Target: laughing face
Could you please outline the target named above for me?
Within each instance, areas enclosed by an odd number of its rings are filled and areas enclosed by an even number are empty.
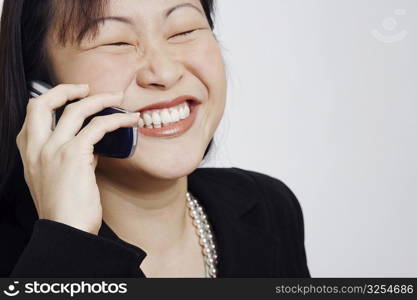
[[[113,91],[124,91],[124,98],[121,107],[131,111],[140,111],[142,119],[136,151],[132,156],[126,159],[99,158],[97,171],[108,174],[121,175],[136,173],[159,178],[172,179],[187,175],[195,169],[201,161],[205,150],[223,115],[226,97],[226,81],[224,64],[219,45],[212,32],[199,0],[110,0],[105,15],[114,17],[101,23],[98,35],[93,39],[84,39],[79,47],[69,43],[64,47],[58,45],[51,36],[46,44],[54,75],[58,82],[73,83],[88,83],[90,87],[90,95]]]

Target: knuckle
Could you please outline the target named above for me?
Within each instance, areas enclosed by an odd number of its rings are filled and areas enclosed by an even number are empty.
[[[31,100],[27,102],[27,107],[26,107],[28,112],[30,112],[37,108],[40,104],[40,101],[37,101],[40,99],[35,98],[31,98]]]
[[[31,180],[29,179],[36,177],[37,168],[29,164],[26,164],[24,168],[24,173],[25,181],[28,182]]]
[[[56,88],[61,89],[65,89],[69,87],[71,85],[66,83],[65,83],[61,83],[57,85]]]
[[[39,98],[43,96],[39,96],[39,97],[28,103],[26,108],[27,112],[27,116],[30,115],[37,113],[37,112],[45,109],[45,108],[49,109],[49,103],[46,101],[40,101],[40,99]],[[46,100],[46,99],[47,98],[43,99]]]
[[[16,136],[15,141],[17,145],[19,145],[21,138],[22,134],[22,130],[21,132],[20,130]]]
[[[62,145],[59,152],[60,156],[60,158],[64,159],[64,160],[69,158],[73,156],[74,154],[74,150],[75,146],[70,143],[65,143],[67,144]]]
[[[45,145],[42,149],[40,153],[40,156],[42,160],[42,162],[46,160],[50,160],[53,154],[54,149],[49,145]]]
[[[16,144],[17,148],[19,151],[20,153],[21,151],[22,145],[21,144],[21,140],[18,136],[18,138],[16,138]]]
[[[79,105],[76,105],[80,103],[70,103],[66,105],[64,110],[72,114],[78,111],[79,109]]]
[[[28,170],[35,170],[39,160],[36,156],[30,153],[28,152],[30,151],[26,151],[25,159]]]
[[[106,122],[105,121],[103,117],[96,117],[98,116],[94,117],[91,119],[91,123],[95,126],[101,127],[101,126],[105,125]]]
[[[59,93],[63,95],[61,96],[68,97],[70,94],[70,90],[69,92],[71,84],[63,83],[61,83],[59,84],[55,87],[59,92]]]

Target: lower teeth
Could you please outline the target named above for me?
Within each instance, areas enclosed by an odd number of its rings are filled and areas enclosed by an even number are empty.
[[[178,122],[182,120],[180,120],[176,122],[167,123],[169,124],[165,124],[161,123],[163,124],[149,125],[145,125],[145,128],[158,128],[165,127]]]

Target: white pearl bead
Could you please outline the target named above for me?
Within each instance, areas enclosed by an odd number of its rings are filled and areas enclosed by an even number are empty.
[[[206,265],[209,277],[216,277],[217,270],[215,266],[217,263],[217,258],[216,247],[213,241],[213,235],[211,231],[211,227],[207,221],[207,217],[202,206],[200,206],[197,200],[193,197],[191,193],[187,192],[186,196],[187,200],[187,207],[189,208],[189,212],[193,219],[193,223],[196,228],[196,231],[199,237],[199,242],[202,247],[203,252],[204,256],[204,260]]]
[[[200,244],[203,245],[203,246],[208,244],[209,240],[206,238],[201,238],[200,240]],[[212,246],[211,248],[213,248]]]
[[[203,229],[205,228],[201,228],[197,230],[197,233],[201,236],[207,236],[207,234],[205,230]]]
[[[203,226],[201,220],[197,219],[196,218],[193,222],[194,225],[200,228]]]
[[[207,255],[212,252],[212,249],[207,247],[204,248],[204,253]]]

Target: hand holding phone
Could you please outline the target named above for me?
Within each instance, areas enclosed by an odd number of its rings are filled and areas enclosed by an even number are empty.
[[[136,125],[135,127],[123,127],[119,128],[114,131],[106,133],[102,139],[98,143],[94,145],[94,153],[109,157],[120,158],[126,158],[131,156],[135,152],[138,135],[138,129]],[[49,90],[51,86],[45,82],[39,81],[33,81],[30,83],[29,92],[32,97],[37,97]],[[118,107],[108,107],[86,118],[81,128],[83,128],[95,117],[108,115],[116,113],[130,113],[128,111]],[[69,104],[68,101],[65,105],[58,108],[52,112],[52,120],[51,129],[54,130],[67,104]],[[72,101],[71,103],[80,101],[80,98]]]
[[[80,129],[85,118],[99,111],[104,107],[118,106],[124,98],[120,95],[110,93],[88,96],[88,88],[71,84],[61,84],[46,91],[35,99],[30,99],[22,127],[16,138],[16,143],[23,163],[25,179],[30,191],[39,219],[46,219],[62,223],[90,233],[97,234],[102,222],[102,210],[100,194],[97,184],[95,171],[98,160],[98,155],[93,153],[93,145],[100,141],[107,132],[111,132],[121,127],[131,127],[138,123],[140,117],[135,113],[116,113],[97,117]],[[50,124],[52,111],[64,105],[68,100],[83,99],[69,105],[56,124],[55,130],[51,131]]]

